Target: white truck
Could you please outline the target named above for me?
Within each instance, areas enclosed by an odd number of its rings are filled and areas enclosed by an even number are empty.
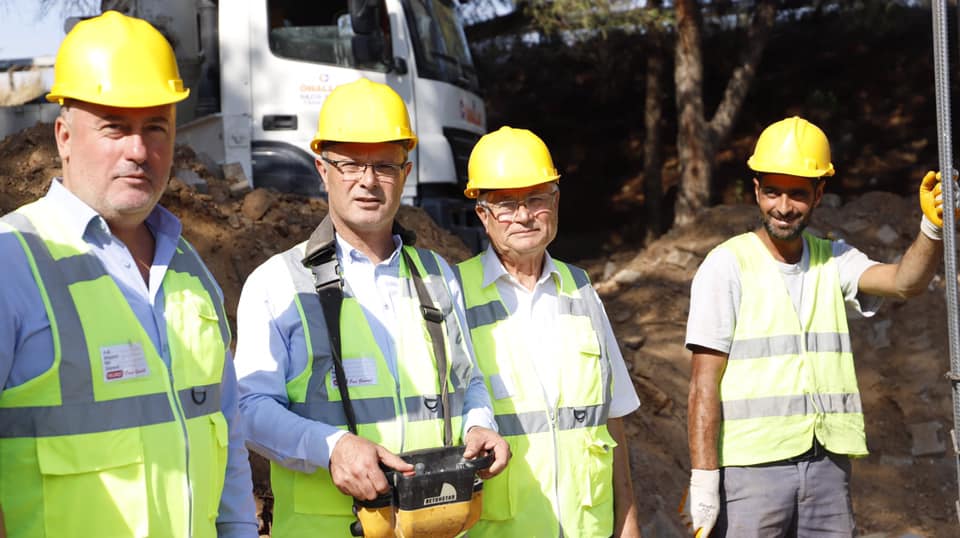
[[[191,89],[190,97],[178,106],[178,143],[186,144],[213,163],[241,171],[252,186],[311,195],[322,195],[309,143],[316,130],[319,111],[326,96],[337,85],[363,77],[390,85],[406,102],[419,142],[410,159],[416,164],[404,190],[403,202],[424,207],[440,225],[462,235],[470,247],[478,247],[479,235],[475,217],[463,198],[467,161],[473,145],[485,131],[485,109],[463,28],[452,0],[102,0],[102,10],[113,9],[151,21],[172,42],[185,85]]]

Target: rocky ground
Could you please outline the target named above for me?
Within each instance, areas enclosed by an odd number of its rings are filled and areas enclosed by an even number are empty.
[[[958,536],[954,501],[957,496],[955,458],[947,434],[953,426],[950,387],[943,374],[949,369],[945,329],[944,280],[938,275],[926,293],[908,302],[891,299],[874,319],[851,322],[871,456],[855,462],[853,485],[855,510],[861,534],[875,538],[908,536],[939,537]],[[691,277],[707,252],[727,237],[752,228],[756,221],[755,205],[734,203],[706,210],[691,226],[675,229],[644,248],[624,246],[612,248],[601,258],[584,259],[567,253],[566,259],[588,269],[604,299],[643,405],[627,422],[636,495],[646,538],[682,536],[676,511],[688,477],[685,424],[689,353],[682,347]],[[327,211],[325,202],[261,190],[243,191],[213,177],[187,148],[179,148],[173,180],[161,203],[183,219],[185,236],[195,244],[223,287],[232,318],[244,277],[264,259],[304,239]],[[884,192],[868,192],[846,200],[832,193],[816,213],[812,226],[818,233],[848,240],[879,261],[894,261],[916,236],[920,216],[914,199]],[[39,125],[0,142],[0,215],[40,196],[60,169],[50,125]],[[421,209],[402,208],[399,220],[417,232],[421,245],[438,250],[455,263],[471,254],[454,236],[437,228]],[[269,504],[263,462],[255,462],[258,495]],[[205,180],[205,188],[191,186],[196,175]],[[590,240],[610,245],[608,234]]]

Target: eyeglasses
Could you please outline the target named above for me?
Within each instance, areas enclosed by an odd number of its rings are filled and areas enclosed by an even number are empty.
[[[343,180],[349,182],[361,180],[365,174],[368,167],[372,169],[376,178],[381,182],[386,183],[393,183],[399,179],[405,166],[407,161],[398,164],[390,163],[363,163],[345,160],[333,160],[321,155],[321,159],[335,168],[341,175]]]
[[[528,212],[532,217],[544,212],[553,210],[554,200],[558,191],[554,190],[546,193],[537,193],[529,195],[521,200],[515,199],[507,199],[496,201],[490,201],[482,200],[477,203],[486,210],[499,222],[505,223],[514,222],[520,206],[522,205],[526,207]]]

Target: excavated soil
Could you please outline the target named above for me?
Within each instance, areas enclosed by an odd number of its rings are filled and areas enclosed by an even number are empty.
[[[953,501],[957,496],[955,461],[946,432],[953,426],[950,387],[944,376],[948,366],[945,323],[944,280],[939,275],[924,294],[909,301],[889,300],[875,319],[851,321],[851,329],[866,418],[870,456],[855,462],[853,484],[854,506],[861,533],[894,537],[907,533],[934,538],[958,535]],[[644,406],[627,421],[636,498],[646,536],[681,536],[676,510],[688,476],[685,424],[689,355],[682,346],[691,278],[707,251],[728,237],[751,228],[756,223],[756,206],[731,203],[708,209],[690,226],[674,230],[646,247],[612,247],[602,259],[565,258],[588,269],[600,290]],[[185,236],[193,242],[221,284],[232,321],[243,279],[259,263],[305,238],[326,212],[326,202],[261,190],[237,193],[203,167],[188,148],[178,148],[174,175],[190,169],[208,181],[204,193],[175,178],[160,202],[183,220]],[[913,198],[882,192],[867,192],[844,202],[835,194],[816,212],[812,227],[820,233],[845,238],[879,260],[894,261],[916,235],[920,216]],[[0,214],[42,195],[60,169],[50,125],[39,125],[0,141]],[[403,207],[399,220],[417,232],[420,245],[438,250],[454,263],[470,255],[459,239],[437,227],[422,210]],[[261,501],[270,502],[263,462],[254,460],[256,491]],[[594,236],[593,241],[610,245],[610,234]]]

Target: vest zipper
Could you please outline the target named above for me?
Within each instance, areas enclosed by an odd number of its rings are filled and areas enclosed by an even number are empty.
[[[560,511],[559,472],[559,457],[558,453],[559,447],[559,441],[557,431],[558,427],[557,422],[558,412],[555,406],[551,404],[541,381],[541,390],[550,424],[550,430],[553,440],[553,458],[554,462],[553,485],[554,493],[553,500],[554,510],[557,515],[558,527],[558,534],[559,538],[563,538],[563,532],[562,515]]]
[[[186,488],[187,510],[187,537],[192,537],[192,520],[193,504],[192,485],[190,479],[190,458],[189,437],[182,407],[178,393],[175,388],[172,368],[168,367],[169,388],[172,394],[175,403],[177,420],[181,427],[184,441],[185,471]]]

